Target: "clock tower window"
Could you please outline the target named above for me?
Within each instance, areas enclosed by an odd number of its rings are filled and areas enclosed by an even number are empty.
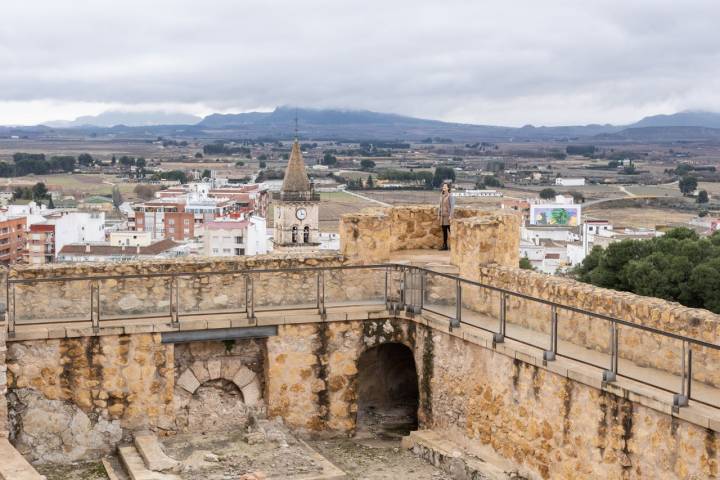
[[[303,239],[304,243],[309,243],[310,241],[310,230],[309,226],[306,225],[304,228],[303,233]]]
[[[297,240],[298,230],[297,226],[293,226],[291,236],[292,234],[292,243],[297,243]]]

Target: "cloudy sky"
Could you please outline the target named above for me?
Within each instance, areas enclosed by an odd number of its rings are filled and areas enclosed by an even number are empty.
[[[272,109],[275,105],[356,108],[462,122],[511,125],[545,125],[631,122],[645,115],[691,109],[720,111],[720,0],[383,0],[25,0],[3,2],[0,23],[0,124],[31,124],[112,110],[162,110],[200,114]]]

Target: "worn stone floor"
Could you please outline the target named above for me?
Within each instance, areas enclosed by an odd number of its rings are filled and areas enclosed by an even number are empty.
[[[264,427],[264,437],[241,431],[174,436],[163,440],[163,449],[168,456],[183,461],[184,471],[178,473],[181,480],[227,480],[240,479],[247,473],[260,472],[268,479],[301,480],[305,479],[340,478],[336,474],[344,472],[347,479],[365,479],[369,480],[392,479],[443,480],[451,477],[400,446],[400,439],[409,432],[414,420],[407,411],[399,408],[393,411],[365,412],[363,426],[355,437],[303,441],[298,439],[280,424],[266,423]],[[100,461],[67,466],[53,465],[38,466],[38,471],[50,480],[109,480]],[[111,458],[111,463],[120,466],[118,458]]]

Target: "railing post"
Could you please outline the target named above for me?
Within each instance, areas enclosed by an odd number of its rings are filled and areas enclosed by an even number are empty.
[[[254,292],[253,277],[247,273],[245,277],[246,295],[246,308],[248,319],[252,324],[255,320]]]
[[[177,277],[174,273],[170,279],[170,308],[171,326],[177,327],[179,324],[179,308],[178,281]]]
[[[462,288],[459,276],[456,280],[456,307],[455,318],[450,320],[450,329],[456,328],[460,327],[461,322],[462,308]]]
[[[324,320],[326,316],[325,301],[325,293],[324,289],[325,285],[324,278],[324,270],[318,270],[316,277],[317,285],[317,306],[318,312],[323,320]]]
[[[551,305],[551,317],[550,348],[544,352],[543,359],[545,362],[550,361],[555,361],[557,353],[558,331],[558,314],[556,305]]]
[[[616,321],[612,320],[611,322],[610,343],[610,369],[603,371],[603,382],[613,382],[616,380],[618,371],[618,360],[619,356],[618,347],[619,344],[618,339],[619,333]]]
[[[10,281],[9,272],[8,270],[6,281],[6,315],[8,326],[8,337],[12,339],[15,335],[15,283],[10,288]]]
[[[99,332],[100,314],[100,288],[99,281],[93,280],[91,283],[91,322],[94,334]]]
[[[692,351],[691,344],[683,340],[682,345],[681,372],[681,393],[673,395],[673,409],[677,411],[680,407],[687,406],[691,395],[692,375]]]
[[[499,325],[499,331],[493,335],[493,342],[497,344],[498,343],[503,343],[505,338],[506,328],[506,304],[507,296],[505,292],[501,292],[500,295]]]
[[[384,294],[385,304],[387,309],[390,310],[389,301],[389,267],[385,267],[384,282]]]

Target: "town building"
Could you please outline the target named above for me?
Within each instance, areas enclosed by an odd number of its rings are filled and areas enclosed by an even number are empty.
[[[26,253],[26,262],[32,264],[41,264],[54,262],[56,256],[66,244],[76,243],[105,242],[105,212],[60,212],[49,213],[42,221],[34,223],[29,226],[28,241],[28,247]]]
[[[22,216],[8,216],[0,214],[0,264],[5,265],[9,265],[15,263],[23,258],[24,251],[26,247],[26,217]]]
[[[252,216],[247,220],[221,219],[206,223],[203,239],[203,251],[205,255],[213,257],[222,256],[249,256],[267,253],[267,245],[266,222],[264,218]]]
[[[151,245],[153,242],[151,232],[125,231],[114,231],[110,233],[110,245],[115,246],[120,246],[145,247]]]
[[[273,242],[275,251],[284,251],[303,252],[316,250],[320,247],[319,236],[319,208],[320,196],[315,191],[307,175],[297,138],[293,145],[280,192],[273,194],[274,212],[274,237]]]
[[[108,243],[75,243],[64,245],[57,254],[57,262],[121,262],[135,260],[179,257],[184,255],[179,244],[169,239],[163,239],[145,246],[112,245]]]
[[[560,186],[585,186],[586,182],[585,178],[556,178],[555,185]]]

